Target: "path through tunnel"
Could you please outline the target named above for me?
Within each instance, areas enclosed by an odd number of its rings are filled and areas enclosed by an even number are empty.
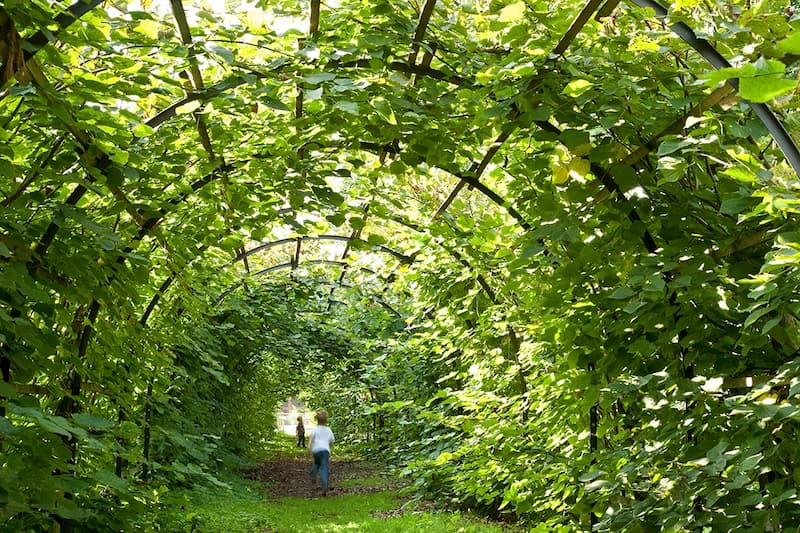
[[[123,531],[158,487],[192,483],[245,455],[273,429],[272,406],[300,391],[316,405],[329,407],[340,435],[401,465],[418,490],[491,515],[512,514],[526,525],[608,531],[777,530],[800,526],[797,455],[800,330],[798,326],[798,87],[800,24],[794,2],[603,0],[573,1],[149,0],[35,0],[0,4],[0,136],[0,523],[9,530]]]

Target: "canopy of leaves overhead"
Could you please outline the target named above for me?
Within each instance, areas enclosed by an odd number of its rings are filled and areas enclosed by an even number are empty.
[[[623,531],[776,530],[800,527],[798,448],[800,367],[798,94],[800,6],[775,0],[578,2],[547,0],[374,1],[92,1],[6,0],[0,7],[0,425],[0,529],[120,530],[175,483],[214,482],[215,470],[237,462],[272,432],[274,406],[290,394],[330,409],[336,433],[398,463],[419,490],[495,515],[510,514],[541,529]]]

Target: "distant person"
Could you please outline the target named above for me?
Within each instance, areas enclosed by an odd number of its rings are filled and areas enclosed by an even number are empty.
[[[329,476],[329,461],[331,445],[335,440],[333,433],[327,425],[328,421],[328,415],[326,411],[322,410],[316,413],[317,426],[312,429],[308,445],[308,449],[313,456],[314,462],[310,471],[310,475],[312,482],[316,482],[317,474],[319,474],[323,496],[327,496]]]
[[[305,430],[303,422],[302,416],[297,416],[297,423],[296,430],[297,446],[300,447],[305,447],[306,445]]]

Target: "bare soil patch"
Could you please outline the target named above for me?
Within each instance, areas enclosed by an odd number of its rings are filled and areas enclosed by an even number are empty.
[[[273,497],[318,497],[322,495],[318,479],[313,483],[308,473],[312,462],[309,456],[309,460],[291,459],[278,459],[265,462],[247,473],[247,477],[265,483],[267,492]],[[383,477],[381,469],[364,461],[338,460],[332,458],[330,464],[330,475],[328,496],[336,496],[348,494],[362,494],[391,489],[400,486],[396,480]],[[366,480],[362,484],[357,480]]]

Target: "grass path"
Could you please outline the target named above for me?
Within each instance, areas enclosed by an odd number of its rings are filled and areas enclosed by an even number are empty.
[[[232,476],[224,479],[226,486],[204,486],[171,495],[169,507],[159,512],[159,531],[210,533],[323,533],[353,532],[380,533],[422,532],[507,533],[512,530],[507,526],[491,523],[457,512],[437,509],[431,504],[415,504],[400,493],[398,481],[388,477],[377,467],[353,457],[339,457],[335,450],[331,465],[331,492],[323,498],[319,489],[311,484],[307,474],[310,460],[306,454],[292,448],[288,441],[281,441],[265,460],[244,476]]]

